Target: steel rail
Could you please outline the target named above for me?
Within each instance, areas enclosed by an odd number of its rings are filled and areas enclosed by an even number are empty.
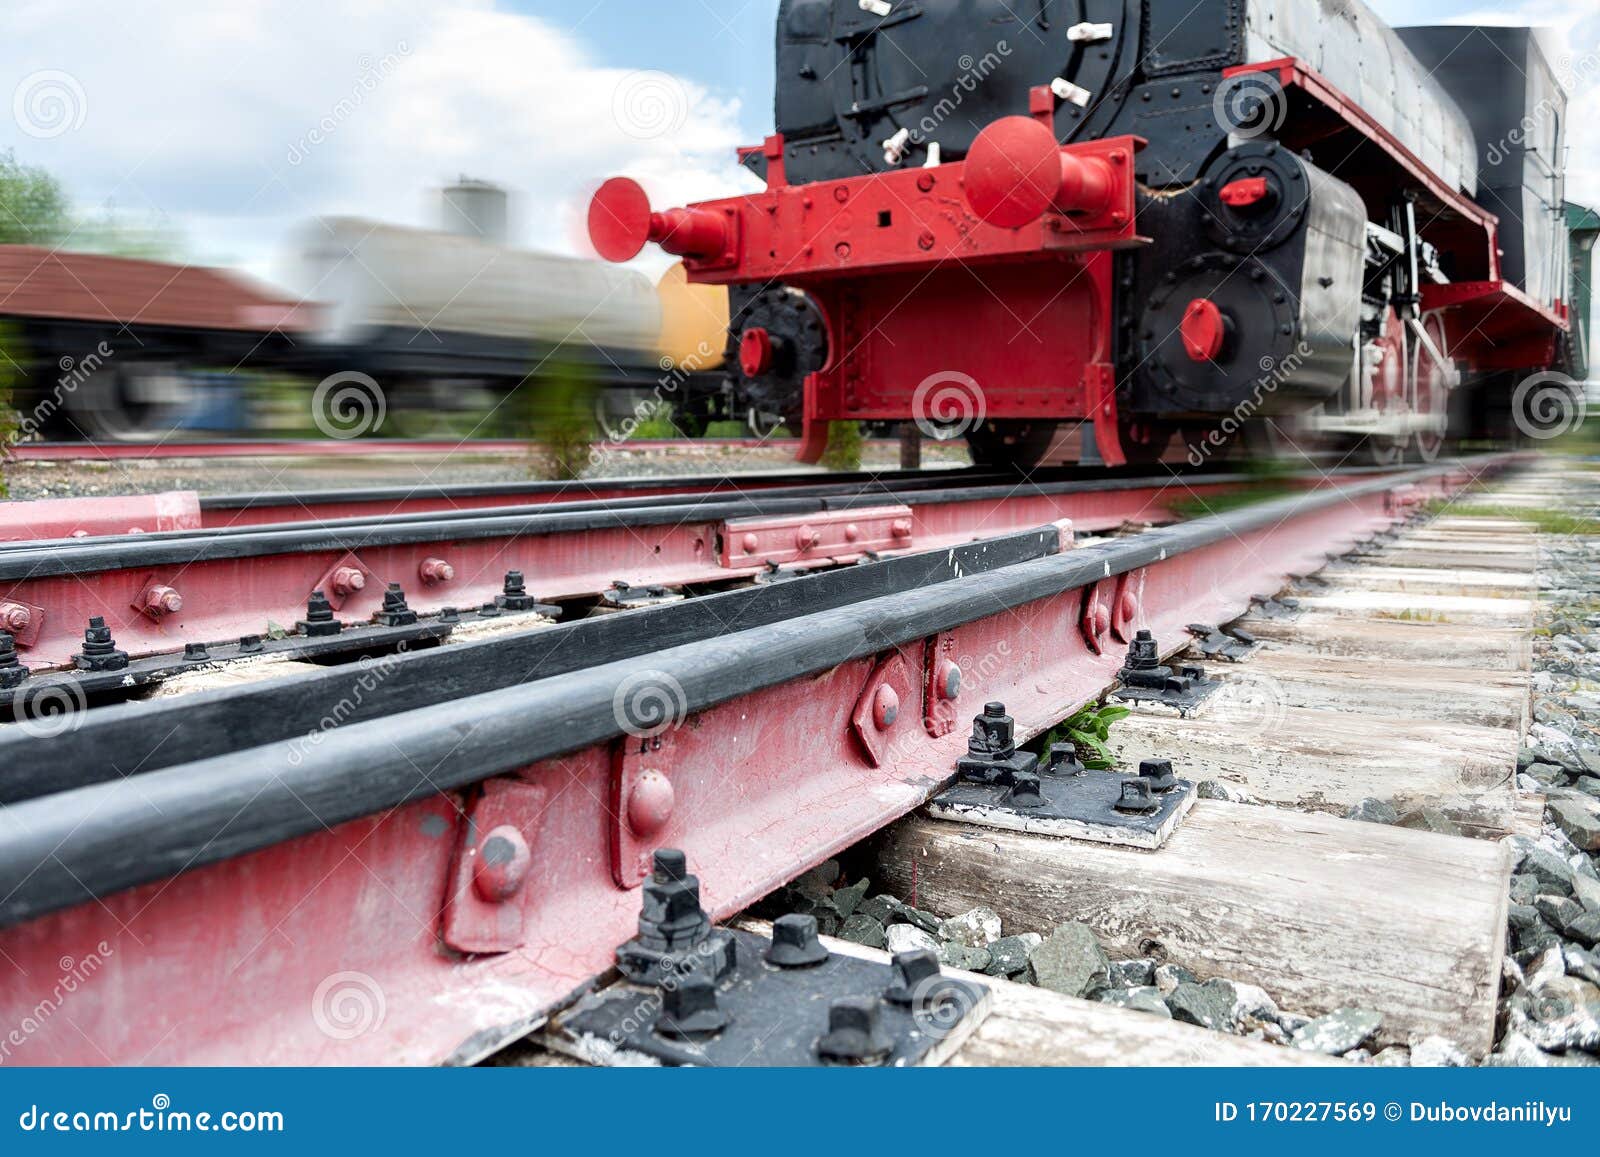
[[[308,754],[285,741],[22,802],[0,814],[0,925],[10,924],[202,864],[225,859],[617,738],[625,732],[614,702],[618,689],[640,666],[633,657],[328,731]],[[683,690],[683,711],[693,713],[1075,590],[1230,542],[1247,544],[1248,536],[1306,523],[1309,517],[1393,493],[1394,483],[1382,480],[1274,501],[939,583],[648,653],[651,670]],[[1388,514],[1361,509],[1363,533]],[[1426,482],[1443,471],[1417,471],[1405,481]]]
[[[683,846],[700,874],[706,906],[722,918],[918,806],[950,778],[970,719],[987,699],[1004,700],[1022,738],[1040,735],[1113,682],[1134,628],[1151,628],[1169,651],[1182,644],[1187,622],[1225,622],[1280,585],[1499,463],[1478,462],[1472,470],[1444,467],[1308,494],[843,606],[376,719],[347,724],[333,707],[316,733],[0,807],[0,952],[27,974],[53,975],[64,945],[116,952],[116,981],[29,1040],[30,1063],[467,1063],[496,1050],[606,970],[637,921],[641,866],[653,846]],[[308,1006],[331,983],[354,977],[387,1008],[367,1032],[330,1038]],[[528,870],[509,893],[486,898],[473,883],[480,843],[490,832],[528,847]],[[17,986],[0,991],[0,1021],[25,1018],[33,998]],[[663,718],[641,720],[630,708],[638,690],[665,695]]]
[[[1131,521],[1169,521],[1177,500],[1223,492],[1239,485],[1238,475],[1168,478],[964,485],[859,488],[816,497],[792,497],[783,490],[701,498],[649,496],[621,506],[599,501],[543,505],[516,514],[497,511],[364,520],[353,526],[278,525],[222,531],[186,531],[25,544],[0,552],[0,612],[20,608],[31,628],[12,632],[31,667],[70,664],[89,617],[103,617],[121,648],[136,656],[178,651],[188,642],[215,642],[297,622],[312,591],[324,589],[345,621],[364,621],[380,610],[386,584],[399,582],[415,610],[474,607],[495,598],[509,569],[525,573],[530,591],[543,601],[594,597],[619,579],[633,585],[685,586],[750,578],[775,565],[819,567],[890,551],[925,550],[1071,518],[1082,531],[1103,530]],[[153,589],[177,592],[182,612],[156,616],[143,609]]]
[[[1071,529],[1053,525],[1010,536],[822,572],[792,581],[747,587],[635,610],[627,614],[594,617],[511,634],[389,656],[383,660],[383,677],[339,715],[342,726],[646,654],[669,647],[764,626],[875,597],[888,596],[1052,554],[1071,546]],[[170,699],[110,706],[89,712],[60,733],[33,734],[26,728],[0,728],[0,806],[278,741],[305,736],[364,669],[341,665],[293,679],[272,681]]]

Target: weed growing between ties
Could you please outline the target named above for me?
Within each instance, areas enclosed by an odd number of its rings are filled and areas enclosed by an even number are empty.
[[[1044,740],[1042,750],[1048,752],[1052,743],[1070,742],[1076,745],[1080,761],[1091,770],[1108,770],[1114,768],[1114,760],[1106,744],[1111,726],[1131,713],[1128,707],[1100,704],[1085,706],[1059,726],[1051,730]]]
[[[591,449],[597,434],[596,410],[597,390],[589,374],[575,365],[552,362],[540,372],[529,377],[519,388],[529,437],[533,471],[541,477],[556,481],[570,481],[580,476],[590,463]]]
[[[820,464],[829,471],[854,471],[860,469],[863,450],[861,428],[858,422],[834,421],[829,423],[829,439]]]

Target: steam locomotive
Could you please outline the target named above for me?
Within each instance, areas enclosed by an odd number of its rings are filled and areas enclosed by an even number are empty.
[[[1159,459],[1180,435],[1194,457],[1233,433],[1279,432],[1358,445],[1380,461],[1436,455],[1447,438],[1505,428],[1512,386],[1532,373],[1582,373],[1574,330],[1563,172],[1565,93],[1534,31],[1508,28],[1390,28],[1354,0],[783,0],[777,23],[776,133],[740,157],[766,184],[766,192],[657,211],[634,180],[605,181],[589,205],[589,236],[602,258],[625,263],[651,242],[682,258],[691,283],[732,289],[730,331],[740,391],[804,430],[801,459],[817,460],[831,420],[906,421],[965,434],[980,464],[1031,466],[1053,453],[1114,465]]]

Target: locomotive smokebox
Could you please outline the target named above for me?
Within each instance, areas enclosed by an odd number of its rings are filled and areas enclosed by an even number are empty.
[[[1240,413],[1267,415],[1292,412],[1332,397],[1350,376],[1353,364],[1352,336],[1359,322],[1364,266],[1366,209],[1354,189],[1272,142],[1249,142],[1224,152],[1210,165],[1192,195],[1152,196],[1140,204],[1140,229],[1159,240],[1138,258],[1131,304],[1138,319],[1132,359],[1142,367],[1135,377],[1132,410],[1145,414]],[[1160,239],[1191,239],[1182,253]],[[1200,236],[1209,243],[1196,253],[1191,241]]]

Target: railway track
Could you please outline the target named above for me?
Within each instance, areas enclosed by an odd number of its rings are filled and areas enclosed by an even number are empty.
[[[479,455],[526,456],[530,451],[530,441],[510,439],[468,439],[446,440],[378,438],[239,439],[106,442],[23,442],[11,448],[11,456],[20,462],[148,462],[181,459],[368,458],[394,456],[409,458],[461,458]],[[798,438],[733,438],[665,439],[631,438],[605,444],[610,452],[641,454],[692,451],[707,452],[764,449],[792,454],[799,444]],[[898,446],[892,439],[870,439],[867,444],[883,447]]]
[[[433,616],[449,611],[512,610],[595,603],[615,608],[675,597],[683,589],[759,578],[768,581],[891,552],[926,551],[1069,518],[1079,531],[1104,531],[1131,521],[1171,521],[1176,505],[1232,492],[1249,479],[1224,474],[1086,480],[1079,471],[1022,483],[1002,476],[931,471],[905,475],[856,475],[825,483],[806,475],[581,484],[468,487],[202,498],[188,493],[15,505],[5,526],[56,541],[18,538],[0,545],[0,623],[11,630],[26,662],[51,667],[75,662],[94,619],[110,632],[111,649],[136,657],[181,652],[188,646],[283,633],[305,618],[318,591],[343,621],[367,622],[403,594],[405,612]],[[1320,486],[1326,476],[1311,473],[1300,484]]]
[[[439,548],[492,544],[471,571],[503,605],[427,637],[374,637],[334,658],[277,654],[198,662],[161,697],[118,704],[69,693],[0,734],[0,950],[26,977],[50,976],[66,944],[107,957],[116,980],[28,1041],[38,1062],[540,1063],[552,1051],[607,1060],[634,1047],[614,1001],[692,1020],[719,1015],[700,982],[619,987],[610,969],[630,936],[683,951],[738,938],[745,967],[761,949],[751,907],[800,881],[823,932],[845,932],[837,856],[900,897],[922,923],[985,906],[1015,935],[1039,934],[1022,959],[1043,981],[1071,971],[1078,924],[1136,976],[1145,959],[1158,1003],[1216,977],[1262,989],[1292,1019],[1343,1015],[1317,1039],[1354,1031],[1341,1008],[1382,1017],[1346,1051],[1445,1036],[1472,1060],[1493,1049],[1513,856],[1494,836],[1538,836],[1541,804],[1513,784],[1524,715],[1531,545],[1517,527],[1419,523],[1426,501],[1458,493],[1511,463],[1505,456],[1382,475],[1364,474],[1206,518],[1173,523],[1170,493],[1128,481],[1001,493],[983,485],[864,493],[649,496],[642,505],[476,512],[465,518],[191,532],[15,545],[0,554],[0,593],[34,581],[112,592],[153,564],[183,576],[231,565],[237,606],[260,621],[269,572],[291,560],[388,550],[376,579]],[[874,1006],[837,1008],[841,1047],[889,1030],[898,1059],[961,1063],[1292,1063],[1318,1060],[1317,1048],[1282,1049],[1076,998],[1068,981],[1022,987],[1003,966],[945,989],[938,1027]],[[1123,686],[1210,697],[1210,707],[1139,701],[1106,740],[1126,766],[1164,758],[1202,794],[1070,769],[1055,747],[1016,760],[1004,738],[1033,747],[1120,681]],[[752,1025],[767,1061],[821,1033],[793,1030],[795,1010],[721,976],[723,1002],[739,1002],[729,1047]],[[1143,799],[1082,814],[997,820],[1021,796],[1110,784]],[[651,565],[639,599],[600,599],[597,567],[558,562],[632,541]],[[987,799],[919,814],[975,755],[1010,770]],[[348,632],[425,629],[438,599],[406,592],[417,623],[363,601],[338,610]],[[869,934],[811,974],[870,988],[891,970]],[[1344,819],[1378,801],[1433,832]],[[1206,653],[1205,676],[1150,670],[1193,646]],[[177,640],[134,632],[133,663],[157,661]],[[1442,724],[1417,689],[1450,686],[1456,714]],[[527,603],[503,589],[508,557],[527,562]],[[803,919],[774,933],[801,955],[815,950]],[[696,913],[746,922],[708,940]],[[18,703],[59,677],[42,672],[19,682]],[[1129,521],[1173,524],[1101,538]],[[1297,604],[1270,598],[1298,581]]]

